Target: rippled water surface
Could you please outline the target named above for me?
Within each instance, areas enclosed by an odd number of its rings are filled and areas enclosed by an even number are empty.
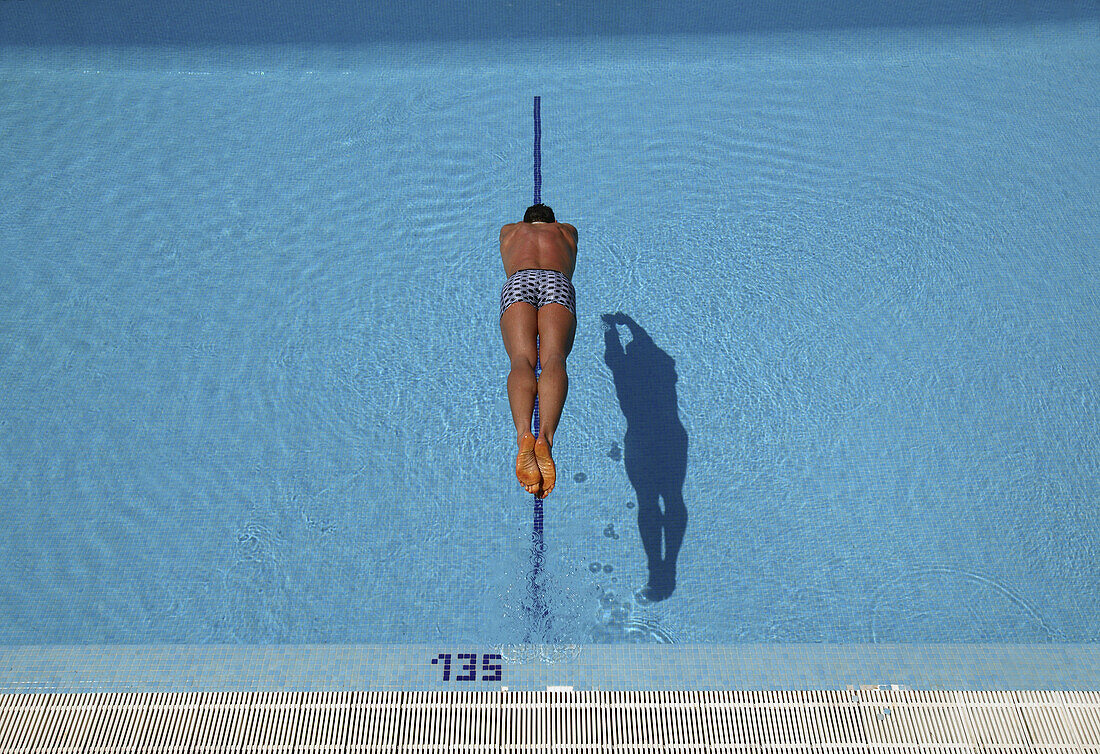
[[[0,644],[475,641],[522,654],[525,642],[1093,642],[1100,631],[1097,577],[1100,325],[1097,27],[1089,22],[944,29],[376,45],[356,48],[4,48],[0,54],[0,261],[0,518]],[[532,543],[532,499],[518,486],[498,315],[500,225],[518,220],[531,198],[532,95],[542,96],[543,199],[579,230],[577,339],[569,361],[570,392],[554,447],[559,483],[544,505],[543,541]],[[650,489],[681,497],[688,517],[671,597],[647,602],[644,535],[656,526]],[[601,315],[622,312],[634,323],[605,334]]]

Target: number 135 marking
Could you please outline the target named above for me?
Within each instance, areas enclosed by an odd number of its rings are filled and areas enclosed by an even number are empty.
[[[474,653],[457,654],[463,672],[468,670],[468,674],[458,674],[454,677],[456,681],[477,681],[477,661],[478,655]],[[492,664],[493,659],[499,662],[502,658],[500,654],[484,654],[482,664],[482,670],[485,674],[480,680],[485,681],[498,681],[502,680],[501,664]],[[451,681],[451,654],[440,654],[431,660],[431,664],[436,665],[443,662],[443,681]],[[468,662],[461,662],[468,659]]]

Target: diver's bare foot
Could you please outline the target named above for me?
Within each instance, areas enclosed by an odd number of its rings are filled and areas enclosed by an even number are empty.
[[[541,474],[543,489],[543,497],[549,495],[555,485],[556,477],[555,465],[551,456],[551,446],[544,437],[540,437],[535,441],[534,448],[534,454]]]
[[[523,434],[519,441],[519,450],[516,461],[516,473],[517,477],[526,490],[534,495],[538,492],[542,479],[538,462],[535,455],[534,450],[536,443],[533,433],[528,432]]]

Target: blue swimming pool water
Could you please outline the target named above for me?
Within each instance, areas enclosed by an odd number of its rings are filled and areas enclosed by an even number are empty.
[[[886,23],[696,26],[659,34],[661,9],[629,29],[535,35],[518,20],[505,32],[257,44],[201,36],[159,44],[153,20],[124,39],[45,32],[41,12],[15,0],[0,4],[0,129],[5,157],[0,163],[0,385],[0,645],[539,643],[1095,644],[1099,635],[1100,269],[1099,26],[1095,4],[1061,4],[1048,13]],[[532,95],[541,95],[543,200],[579,229],[577,339],[569,361],[570,393],[554,444],[560,483],[544,505],[544,551],[532,545],[532,499],[517,485],[497,305],[503,278],[496,231],[519,218],[531,198]],[[682,493],[687,520],[672,596],[652,605],[633,598],[648,576],[637,505],[650,485]],[[600,317],[614,312],[632,320],[606,333]],[[579,26],[577,6],[556,6]]]

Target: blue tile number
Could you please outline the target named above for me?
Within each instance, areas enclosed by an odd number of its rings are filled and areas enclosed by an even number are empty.
[[[482,661],[482,670],[485,674],[480,680],[490,682],[502,680],[502,666],[499,662],[503,657],[499,654],[484,654]],[[454,677],[456,681],[477,681],[477,661],[478,655],[474,653],[464,653],[456,655],[462,664],[461,669],[469,674],[458,674]],[[443,667],[443,681],[450,681],[451,671],[451,654],[440,654],[431,660],[431,664],[437,665],[442,661]],[[495,665],[493,660],[499,661]]]

